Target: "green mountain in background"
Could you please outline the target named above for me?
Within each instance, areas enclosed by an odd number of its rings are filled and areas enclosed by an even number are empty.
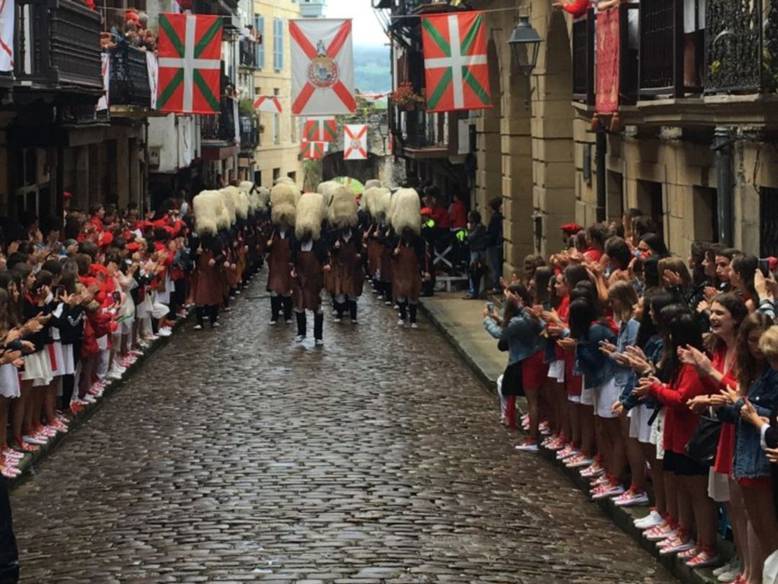
[[[354,46],[354,64],[355,88],[362,92],[387,92],[391,90],[391,79],[390,50],[388,46]]]

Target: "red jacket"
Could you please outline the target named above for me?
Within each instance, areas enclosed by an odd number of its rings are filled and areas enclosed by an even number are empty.
[[[98,310],[89,314],[85,321],[83,342],[81,348],[81,358],[87,358],[96,354],[100,351],[97,343],[97,339],[103,336],[108,335],[111,331],[112,320],[110,314],[102,310]]]
[[[678,454],[685,454],[685,447],[697,428],[699,417],[690,410],[686,404],[691,398],[708,393],[707,387],[694,366],[684,364],[670,386],[659,383],[653,384],[650,388],[651,393],[662,405],[667,405],[663,436],[665,449]]]

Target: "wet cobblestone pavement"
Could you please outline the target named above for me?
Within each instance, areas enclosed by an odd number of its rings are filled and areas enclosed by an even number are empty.
[[[359,328],[325,319],[325,348],[293,345],[293,326],[268,327],[268,301],[259,282],[252,284],[217,331],[180,334],[158,352],[81,428],[74,431],[33,477],[12,493],[24,583],[288,582],[417,582],[593,582],[601,583],[674,582],[673,578],[587,501],[562,474],[537,456],[515,453],[512,441],[497,422],[496,404],[441,335],[424,321],[420,331],[397,330],[394,314],[365,295]]]

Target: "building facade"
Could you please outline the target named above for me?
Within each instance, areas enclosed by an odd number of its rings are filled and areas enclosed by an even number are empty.
[[[553,8],[547,0],[475,0],[470,8],[486,10],[492,108],[468,114],[475,127],[475,158],[471,205],[487,216],[486,203],[496,196],[503,198],[506,272],[520,271],[523,257],[532,252],[552,253],[564,247],[561,225],[573,221],[582,225],[619,218],[624,210],[635,206],[654,219],[673,252],[686,258],[691,241],[718,241],[761,256],[778,253],[778,173],[775,169],[774,118],[778,72],[778,32],[775,0],[754,4],[731,3],[724,0],[653,0],[616,2],[618,32],[597,31],[595,8],[577,17]],[[520,14],[526,16],[542,39],[537,63],[529,75],[523,74],[507,42]],[[409,59],[396,30],[393,36],[396,87],[406,74],[423,91],[423,67]],[[453,10],[447,4],[400,0],[374,0],[374,6],[397,15],[428,10]],[[606,63],[607,55],[596,55],[596,46],[616,47],[618,58],[606,80],[598,77],[597,62]],[[615,111],[598,111],[597,86],[618,97]],[[406,114],[393,128],[400,145],[410,134]],[[446,189],[446,183],[433,174],[432,179]],[[423,171],[410,168],[423,178]]]
[[[301,17],[301,8],[298,0],[254,0],[254,10],[255,28],[261,33],[262,43],[256,55],[256,69],[254,73],[254,96],[276,96],[280,98],[282,113],[259,112],[259,139],[255,154],[254,180],[256,184],[270,187],[279,177],[289,176],[302,186],[303,179],[300,147],[301,121],[291,113],[291,62],[288,20]]]

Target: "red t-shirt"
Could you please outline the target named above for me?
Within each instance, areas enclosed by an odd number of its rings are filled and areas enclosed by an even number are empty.
[[[467,222],[467,211],[465,205],[460,200],[456,200],[450,205],[449,212],[450,224],[452,229],[461,229],[466,228]]]
[[[732,470],[736,438],[736,429],[734,424],[728,423],[722,423],[717,448],[716,456],[713,468],[715,472],[729,475]],[[737,379],[734,377],[732,369],[726,370],[726,346],[714,352],[711,361],[715,370],[724,374],[722,381],[718,385],[708,377],[707,383],[708,389],[708,393],[717,393],[722,389],[728,386],[733,387],[737,387]]]
[[[687,403],[691,398],[708,393],[707,388],[694,366],[684,364],[672,384],[668,385],[657,383],[651,386],[650,392],[661,403],[667,407],[663,434],[664,448],[674,453],[685,455],[685,447],[697,428],[699,416],[695,414],[687,407]]]

